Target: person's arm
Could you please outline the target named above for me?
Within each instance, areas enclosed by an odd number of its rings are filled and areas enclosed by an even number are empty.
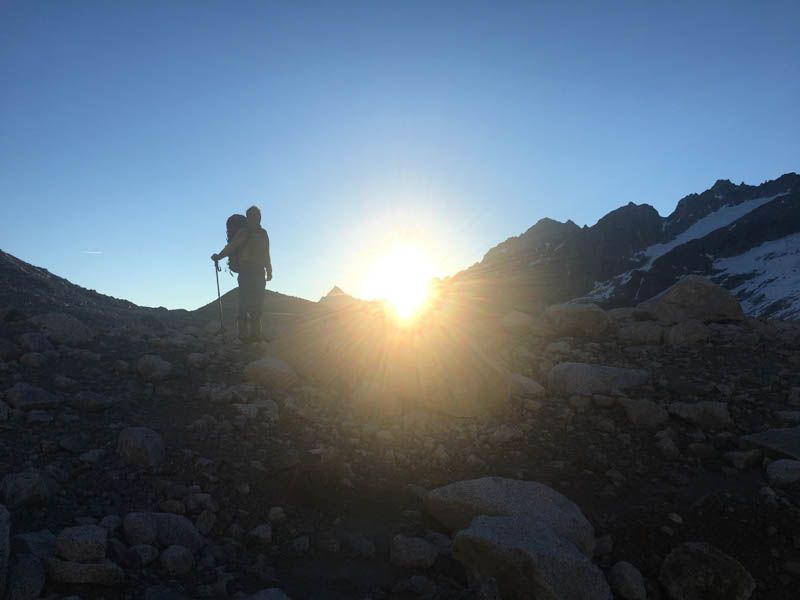
[[[269,282],[272,278],[272,267],[270,255],[270,248],[269,237],[265,230],[266,244],[266,278]]]
[[[245,242],[247,238],[247,234],[244,230],[240,230],[228,244],[217,254],[212,255],[211,260],[218,261],[237,252]]]

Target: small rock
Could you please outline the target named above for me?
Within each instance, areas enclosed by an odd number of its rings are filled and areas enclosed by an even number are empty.
[[[112,407],[114,403],[111,399],[100,394],[88,391],[81,391],[74,395],[70,403],[72,407],[82,411],[92,412],[105,410]]]
[[[534,380],[521,374],[516,373],[511,375],[511,395],[526,398],[534,398],[539,397],[545,394],[545,388]]]
[[[45,584],[46,578],[44,564],[40,558],[30,554],[23,554],[16,557],[9,567],[5,600],[34,600],[39,598]],[[3,590],[2,584],[0,585],[0,594]]]
[[[162,566],[167,572],[174,576],[184,575],[190,572],[194,566],[194,558],[192,553],[188,548],[178,545],[172,545],[161,552],[159,559]]]
[[[411,537],[400,534],[393,536],[390,552],[391,562],[396,566],[404,568],[420,568],[425,569],[431,567],[435,563],[437,555],[436,548],[424,539],[416,537]]]
[[[767,467],[767,478],[771,486],[782,487],[790,486],[800,481],[800,460],[786,459],[781,459],[771,462]]]
[[[196,527],[202,535],[209,535],[213,529],[213,528],[216,523],[216,516],[211,510],[203,510],[198,516],[195,522]]]
[[[14,509],[24,506],[30,506],[46,503],[51,495],[50,485],[38,471],[30,470],[19,473],[12,473],[5,476],[0,483],[0,492],[7,506]]]
[[[56,539],[55,548],[60,557],[68,561],[89,562],[100,561],[106,557],[107,535],[107,529],[94,525],[84,525],[63,529]]]
[[[96,563],[81,563],[70,561],[63,561],[54,557],[49,557],[46,562],[46,569],[48,578],[58,583],[81,584],[92,584],[113,586],[124,584],[125,576],[123,570],[109,559]]]
[[[151,544],[155,542],[157,538],[157,523],[152,513],[137,512],[127,514],[123,520],[123,531],[127,540],[131,545],[146,544]]]
[[[170,374],[172,370],[172,364],[157,355],[144,355],[137,362],[137,371],[146,381],[160,381],[167,378]]]
[[[632,424],[638,427],[655,428],[665,424],[669,420],[669,416],[667,412],[664,408],[649,400],[643,399],[625,398],[618,401],[624,409],[628,418]]]
[[[286,516],[285,512],[283,508],[279,506],[273,506],[269,511],[268,518],[270,522],[275,523],[282,522],[286,520]]]
[[[621,561],[614,564],[608,573],[608,581],[612,589],[616,595],[625,600],[646,600],[647,595],[643,576],[635,566],[627,562]]]
[[[268,522],[255,527],[248,532],[248,537],[256,543],[267,548],[272,542],[272,527]]]
[[[733,425],[727,403],[714,401],[702,401],[695,403],[677,402],[669,405],[668,410],[670,414],[679,418],[702,429],[715,430],[724,429]]]
[[[35,352],[29,352],[20,357],[19,361],[21,365],[30,368],[36,369],[44,367],[47,363],[47,358],[44,354]]]
[[[743,470],[753,468],[761,463],[763,459],[763,455],[761,451],[756,449],[745,451],[731,451],[727,452],[723,455],[736,469]]]
[[[5,392],[5,398],[9,405],[18,410],[26,411],[36,409],[47,409],[54,408],[62,404],[63,400],[57,396],[40,388],[21,382],[16,384]]]
[[[147,566],[155,561],[159,556],[159,552],[157,548],[148,544],[137,544],[129,548],[127,555],[131,558],[133,563],[139,566]]]
[[[6,507],[0,504],[0,598],[4,597],[6,589],[6,576],[10,553],[10,537],[11,519],[10,514]]]
[[[266,357],[250,363],[244,369],[244,376],[249,381],[265,385],[277,390],[286,390],[292,387],[296,381],[297,377],[293,369],[286,362],[274,357]]]
[[[131,427],[121,431],[118,439],[117,450],[126,463],[142,467],[154,467],[162,462],[165,452],[164,444],[160,435],[153,430],[143,427]]]

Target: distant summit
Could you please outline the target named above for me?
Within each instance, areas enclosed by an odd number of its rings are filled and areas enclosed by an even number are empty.
[[[334,286],[328,293],[319,300],[318,304],[326,308],[336,309],[350,306],[358,300],[345,292],[337,286]]]

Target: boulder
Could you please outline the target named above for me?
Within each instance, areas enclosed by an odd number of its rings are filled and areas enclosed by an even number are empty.
[[[290,388],[295,384],[297,377],[293,369],[286,362],[274,357],[267,357],[254,361],[245,366],[244,371],[244,375],[247,380],[256,383],[268,386],[277,390],[286,390]]]
[[[637,309],[650,312],[659,320],[668,323],[678,323],[691,320],[698,320],[703,322],[726,321],[742,321],[745,317],[738,300],[727,290],[702,277],[694,275],[688,275],[658,295],[640,304]]]
[[[704,343],[709,340],[712,330],[701,321],[697,320],[688,320],[671,326],[667,331],[665,338],[666,344],[670,346],[683,346]]]
[[[664,336],[664,327],[657,323],[650,321],[643,321],[641,322],[632,322],[624,325],[617,330],[617,337],[623,344],[632,345],[660,345]]]
[[[137,371],[146,381],[160,381],[166,379],[170,374],[172,370],[172,364],[157,355],[144,355],[137,362]]]
[[[140,566],[146,566],[154,562],[159,556],[159,552],[157,548],[148,544],[138,544],[131,546],[126,554],[126,558],[134,564]]]
[[[123,531],[128,542],[132,545],[146,544],[150,545],[157,542],[162,546],[178,545],[186,547],[193,553],[198,551],[206,544],[195,526],[188,518],[178,514],[158,512],[133,512],[126,515],[123,521]]]
[[[659,580],[664,587],[670,600],[748,600],[755,589],[756,584],[752,576],[738,561],[707,543],[695,542],[687,542],[673,549],[663,562],[660,569]]]
[[[430,567],[435,563],[437,556],[437,552],[435,547],[425,539],[398,534],[393,537],[390,550],[390,558],[393,565],[403,568],[415,568],[426,569]]]
[[[798,427],[774,429],[744,436],[740,439],[745,446],[757,448],[769,453],[798,460],[800,460],[800,426],[796,426]]]
[[[117,565],[109,560],[93,563],[82,563],[71,561],[63,561],[54,557],[49,557],[46,562],[46,569],[48,578],[57,583],[79,584],[90,584],[112,586],[124,584],[125,578],[123,570]]]
[[[559,304],[548,307],[544,312],[543,316],[558,335],[573,335],[593,337],[597,337],[608,331],[613,326],[613,321],[604,310],[594,304]]]
[[[187,518],[180,515],[169,513],[151,513],[155,520],[157,528],[157,540],[162,546],[177,545],[184,546],[194,553],[200,550],[205,544],[204,540],[192,522]]]
[[[511,395],[526,398],[533,398],[541,396],[545,393],[545,388],[536,381],[529,377],[516,373],[511,375]]]
[[[63,400],[59,397],[43,389],[21,382],[16,384],[5,392],[5,397],[8,404],[17,409],[24,411],[54,408],[62,404]]]
[[[254,542],[254,543],[263,547],[269,547],[272,542],[272,537],[273,535],[271,523],[265,523],[255,527],[248,532],[248,538]]]
[[[48,530],[43,530],[38,532],[27,532],[15,535],[12,539],[12,549],[15,555],[31,554],[42,560],[51,556],[55,553],[55,541],[56,537]]]
[[[45,584],[46,578],[43,560],[31,554],[23,554],[16,557],[10,565],[8,572],[5,600],[35,600],[39,598]]]
[[[622,390],[647,383],[650,378],[649,372],[644,370],[612,367],[594,364],[566,362],[553,366],[548,375],[548,385],[555,392],[566,396],[573,395],[613,394]]]
[[[37,325],[48,337],[56,342],[60,343],[73,345],[86,343],[94,337],[93,331],[83,323],[76,318],[70,315],[62,313],[47,313],[32,317],[30,321]]]
[[[473,520],[470,526],[456,534],[453,544],[453,556],[479,577],[495,577],[501,597],[507,600],[520,600],[532,598],[552,600],[611,600],[612,594],[602,573],[585,554],[539,519],[522,516],[479,516]]]
[[[7,572],[10,555],[10,533],[11,521],[10,514],[6,507],[0,504],[0,599],[5,597],[7,582]]]
[[[428,513],[447,528],[457,530],[467,526],[478,515],[503,516],[528,516],[537,518],[548,525],[559,535],[569,540],[588,556],[592,556],[595,542],[593,527],[577,505],[560,493],[541,483],[494,477],[486,477],[478,479],[460,481],[435,489],[425,495],[424,504]]]
[[[56,539],[55,546],[56,551],[61,558],[71,561],[86,562],[102,561],[106,556],[107,536],[107,529],[94,525],[82,525],[67,528],[61,531]]]
[[[669,415],[666,409],[652,401],[644,399],[624,398],[618,402],[624,409],[629,420],[634,426],[648,428],[656,428],[666,423],[669,419]]]
[[[669,405],[668,410],[670,414],[702,429],[715,430],[725,429],[733,425],[727,403],[715,401],[701,401],[695,403],[677,402]]]
[[[50,497],[51,493],[50,486],[41,473],[35,470],[29,470],[23,472],[7,474],[0,482],[0,491],[5,503],[9,508],[14,509],[26,506],[32,506],[46,503]]]
[[[510,333],[517,334],[526,334],[531,332],[531,329],[534,323],[534,318],[529,314],[519,311],[511,311],[502,317],[499,323],[502,329]]]
[[[767,467],[767,477],[770,485],[778,487],[790,486],[796,483],[800,482],[800,460],[786,459],[781,459],[771,462]]]
[[[613,565],[609,571],[607,577],[610,585],[616,596],[624,600],[646,600],[647,596],[644,579],[640,571],[629,562],[621,561]]]
[[[159,559],[161,565],[170,575],[177,576],[184,575],[190,572],[194,566],[194,558],[192,553],[188,548],[178,545],[171,545],[161,552]]]
[[[135,512],[127,514],[123,520],[122,526],[125,537],[131,546],[140,545],[149,545],[156,542],[158,535],[158,529],[156,520],[153,515],[155,513],[143,512]]]
[[[130,427],[121,431],[118,439],[117,450],[125,462],[132,465],[149,468],[157,466],[164,459],[165,449],[163,441],[160,435],[151,429],[143,427]]]
[[[82,411],[89,412],[101,411],[109,408],[113,406],[114,402],[106,396],[90,391],[82,391],[75,394],[69,403],[72,407]]]

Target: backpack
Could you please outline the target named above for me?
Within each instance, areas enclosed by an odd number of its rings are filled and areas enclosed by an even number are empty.
[[[226,224],[227,242],[230,243],[234,238],[238,232],[246,226],[247,220],[245,216],[240,214],[233,214],[227,219]],[[239,259],[238,255],[228,256],[228,267],[231,272],[238,273],[239,269]]]

